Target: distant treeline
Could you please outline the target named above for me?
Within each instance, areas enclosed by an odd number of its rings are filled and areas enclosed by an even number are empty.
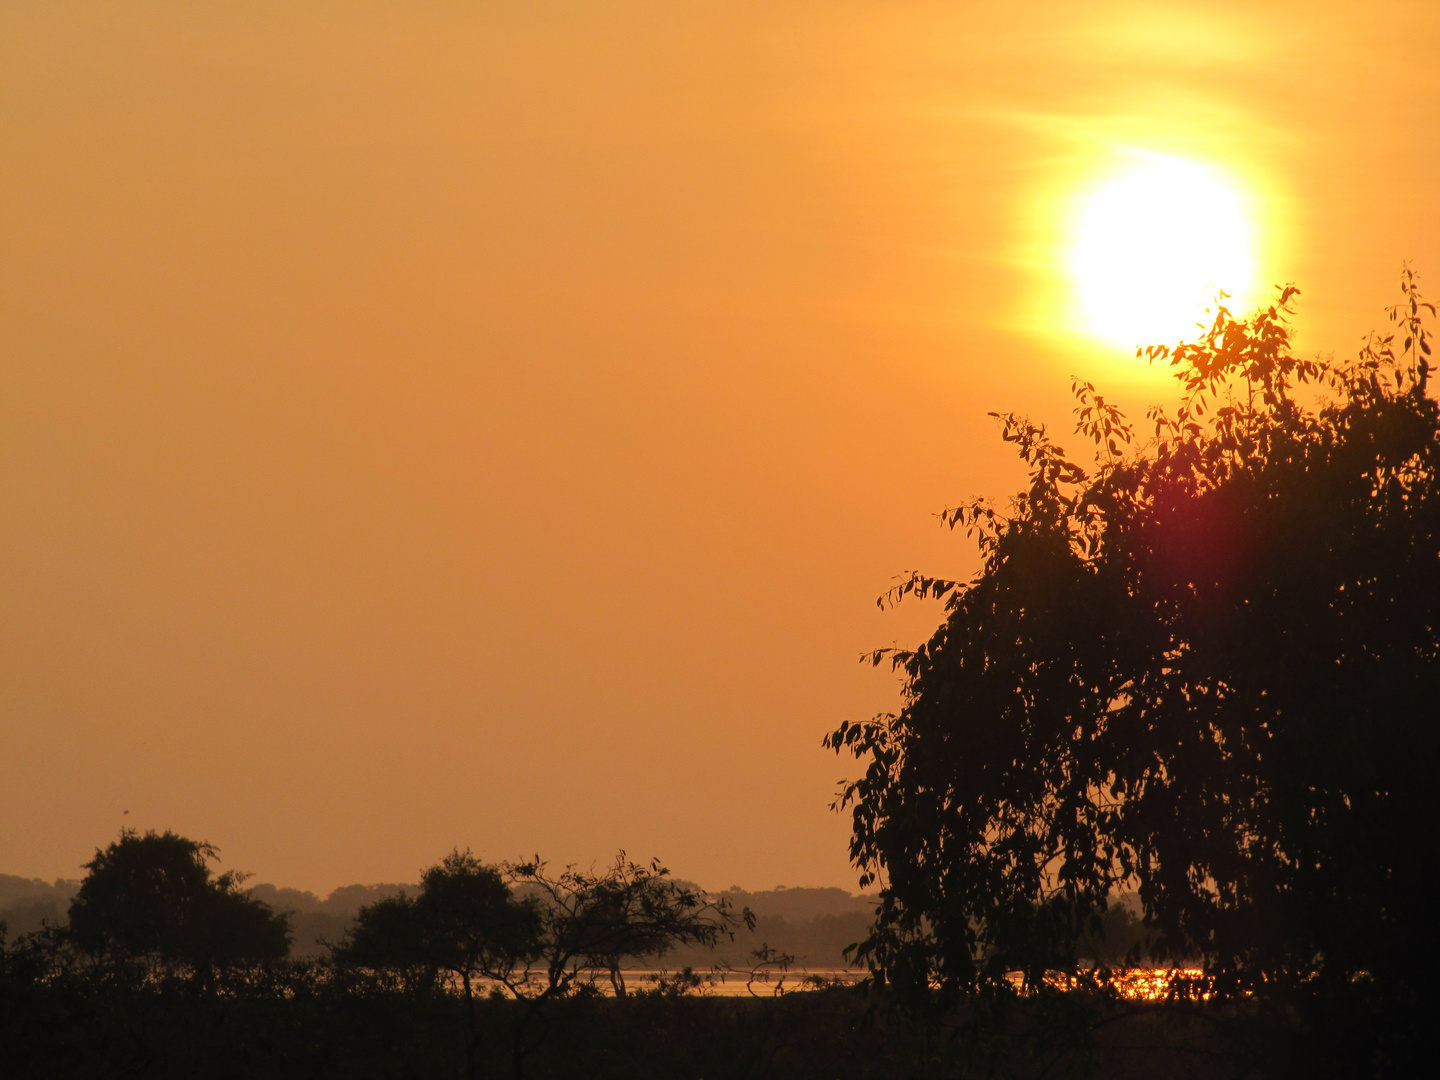
[[[705,969],[715,965],[745,969],[754,950],[765,945],[782,956],[793,956],[797,968],[836,968],[846,966],[845,948],[863,938],[873,919],[874,897],[834,887],[801,887],[751,891],[733,885],[720,894],[737,910],[748,908],[757,916],[754,930],[737,927],[734,939],[724,939],[713,949],[682,947],[652,961],[656,967]],[[291,956],[318,959],[343,940],[363,906],[400,894],[414,895],[420,890],[417,884],[343,885],[322,898],[308,891],[262,883],[248,890],[249,895],[290,916]],[[12,938],[41,929],[43,925],[65,926],[69,904],[81,886],[78,879],[39,880],[0,874],[0,918]],[[1144,937],[1133,897],[1125,897],[1105,914],[1104,936],[1093,939],[1088,950],[1096,959],[1115,963]]]
[[[746,966],[753,950],[765,944],[780,954],[794,956],[797,967],[830,968],[845,966],[844,948],[862,938],[873,917],[873,899],[836,888],[781,888],[753,892],[733,886],[721,893],[737,911],[748,907],[757,917],[754,930],[738,927],[733,940],[723,939],[714,949],[682,948],[654,959],[655,966],[704,968],[713,965]],[[289,912],[293,938],[291,955],[302,958],[324,956],[328,945],[339,944],[363,906],[397,894],[416,895],[420,886],[412,884],[351,885],[336,889],[323,899],[311,892],[263,884],[250,889],[248,894],[280,912]],[[691,882],[676,883],[703,892]]]
[[[741,967],[756,948],[765,945],[782,954],[794,956],[797,966],[820,968],[844,967],[843,949],[862,938],[873,917],[873,898],[837,888],[785,888],[752,892],[733,885],[722,893],[737,911],[748,907],[757,917],[754,930],[738,927],[734,940],[725,939],[714,949],[682,949],[655,960],[657,966],[702,968],[717,964]],[[248,894],[279,912],[289,913],[293,956],[303,958],[324,956],[328,946],[340,944],[362,907],[398,894],[416,895],[420,887],[415,884],[343,885],[323,898],[309,891],[261,883],[248,890]],[[40,880],[0,874],[0,917],[12,938],[39,930],[45,925],[65,926],[69,905],[82,883],[77,879]]]

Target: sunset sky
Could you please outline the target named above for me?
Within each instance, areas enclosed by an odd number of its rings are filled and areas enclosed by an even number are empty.
[[[840,779],[858,768],[819,747],[827,730],[896,705],[895,677],[857,663],[864,649],[919,640],[940,617],[934,606],[879,612],[873,600],[907,569],[968,575],[973,549],[937,527],[933,513],[977,493],[1007,497],[1023,475],[986,412],[1018,409],[1070,436],[1069,376],[1090,378],[1132,410],[1173,399],[1169,377],[1133,360],[1134,334],[1183,332],[1190,315],[1152,319],[1177,291],[1249,273],[1253,299],[1286,280],[1299,284],[1298,351],[1350,356],[1393,299],[1403,259],[1440,295],[1440,4],[1414,3],[993,3],[824,0],[542,0],[126,3],[0,2],[0,819],[0,873],[68,878],[123,826],[174,830],[218,844],[226,866],[322,893],[342,883],[407,880],[458,844],[486,859],[608,860],[619,847],[709,886],[854,885],[846,818],[827,809]]]

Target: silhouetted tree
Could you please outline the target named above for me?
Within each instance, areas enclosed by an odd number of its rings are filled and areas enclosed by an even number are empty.
[[[1430,342],[1413,274],[1406,268],[1391,335],[1369,339],[1355,363],[1294,357],[1286,318],[1295,288],[1245,321],[1223,309],[1198,342],[1141,350],[1174,365],[1184,393],[1175,415],[1152,409],[1155,439],[1137,448],[1130,424],[1088,384],[1076,381],[1078,431],[1096,443],[1094,467],[1077,465],[1038,426],[1010,413],[999,418],[1030,470],[1030,484],[1007,513],[982,500],[942,513],[943,522],[977,537],[983,569],[970,583],[912,576],[881,601],[912,595],[942,598],[946,617],[929,641],[913,651],[880,651],[906,678],[900,712],[842,726],[825,741],[866,761],[866,770],[840,797],[853,811],[852,859],[883,887],[876,924],[859,951],[884,980],[916,1002],[950,1001],[973,990],[1008,994],[1012,972],[1041,988],[1046,972],[1077,971],[1077,942],[1095,929],[1117,889],[1137,890],[1156,951],[1202,958],[1210,993],[1287,990],[1310,1002],[1350,1000],[1363,990],[1396,1020],[1390,1035],[1403,1042],[1440,953],[1434,912],[1440,819],[1433,793],[1440,745],[1440,423],[1428,390]]]
[[[338,963],[400,970],[412,989],[438,986],[437,977],[444,972],[458,979],[463,997],[463,1022],[468,1075],[477,1075],[480,1059],[480,1028],[476,1014],[476,981],[482,979],[508,985],[539,953],[541,922],[536,901],[516,899],[499,869],[479,863],[470,853],[453,852],[439,864],[424,871],[418,896],[389,897],[362,908],[345,942],[333,951]]]
[[[618,996],[626,993],[619,966],[624,958],[659,955],[680,944],[712,945],[741,920],[754,924],[748,911],[738,916],[724,900],[713,901],[670,878],[668,870],[654,861],[647,866],[628,862],[622,853],[604,873],[586,872],[571,866],[552,876],[541,859],[492,868],[468,854],[456,852],[423,873],[419,895],[389,898],[362,908],[354,928],[334,953],[337,962],[399,971],[411,987],[441,986],[444,973],[456,978],[463,997],[468,1069],[473,1076],[482,1061],[476,1007],[481,982],[523,1006],[513,1032],[513,1057],[516,1074],[542,1038],[546,1005],[594,987],[598,977],[609,978]]]
[[[213,878],[209,863],[218,857],[214,846],[169,833],[126,831],[86,865],[89,871],[69,909],[69,934],[80,947],[96,956],[184,965],[198,972],[209,967],[277,960],[287,955],[289,944],[287,918],[239,891],[242,876],[232,871]]]
[[[539,1044],[529,1034],[538,1023],[543,1028],[543,1007],[552,1000],[594,987],[596,977],[608,977],[617,996],[627,994],[620,967],[624,959],[661,956],[676,945],[712,946],[741,922],[753,928],[754,916],[747,910],[737,914],[724,898],[713,900],[670,877],[670,871],[653,859],[648,865],[632,863],[621,852],[607,872],[583,871],[572,865],[552,876],[543,860],[506,864],[505,871],[521,892],[536,903],[541,923],[536,962],[519,977],[503,981],[508,991],[528,1006],[514,1034],[514,1054],[517,1077],[525,1056]]]

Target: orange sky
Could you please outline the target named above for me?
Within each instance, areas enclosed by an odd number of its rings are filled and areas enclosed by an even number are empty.
[[[1020,477],[985,412],[1014,407],[1068,431],[1068,375],[1092,377],[1135,408],[1166,395],[1166,381],[1075,332],[1060,248],[1075,197],[1134,149],[1205,162],[1241,179],[1255,217],[1261,277],[1301,285],[1300,349],[1348,355],[1392,299],[1402,258],[1440,289],[1440,8],[1433,4],[720,2],[214,2],[126,4],[9,0],[0,11],[0,620],[0,872],[67,877],[126,822],[212,840],[230,866],[320,892],[346,882],[409,879],[456,844],[489,858],[606,859],[619,846],[711,886],[852,885],[845,820],[826,809],[838,778],[856,769],[819,748],[827,729],[894,704],[896,681],[855,663],[863,649],[917,639],[939,616],[926,606],[882,615],[872,601],[900,571],[968,572],[970,547],[938,531],[931,513],[978,492],[1006,496]]]

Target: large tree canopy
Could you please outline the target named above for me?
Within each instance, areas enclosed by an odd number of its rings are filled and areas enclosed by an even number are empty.
[[[70,935],[91,954],[119,957],[140,957],[198,967],[282,959],[289,951],[288,918],[240,891],[241,876],[232,871],[213,877],[209,863],[217,856],[213,846],[167,833],[125,831],[87,865],[89,872],[69,910]]]
[[[841,794],[853,814],[852,858],[883,890],[876,926],[860,951],[892,986],[932,1000],[935,985],[950,995],[1077,968],[1077,944],[1119,890],[1137,890],[1158,952],[1202,959],[1210,992],[1375,985],[1393,1000],[1411,999],[1436,960],[1437,801],[1431,793],[1440,759],[1440,425],[1431,396],[1424,304],[1407,269],[1391,335],[1371,338],[1354,363],[1299,359],[1290,350],[1288,287],[1273,305],[1242,321],[1222,308],[1198,342],[1142,351],[1174,365],[1183,390],[1176,411],[1151,410],[1154,438],[1140,445],[1127,421],[1088,384],[1076,381],[1078,431],[1097,445],[1094,466],[1072,462],[1039,425],[1002,415],[1003,433],[1031,467],[1030,485],[1005,513],[983,500],[941,515],[978,539],[983,569],[967,584],[914,575],[890,594],[941,597],[945,621],[919,649],[874,654],[904,671],[904,699],[898,713],[839,727],[825,742],[862,759],[866,771]]]

